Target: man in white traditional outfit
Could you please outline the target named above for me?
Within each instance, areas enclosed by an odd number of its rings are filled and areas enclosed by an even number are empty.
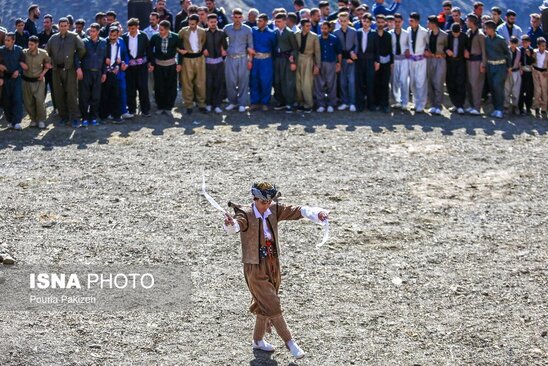
[[[425,52],[428,46],[429,40],[428,31],[420,25],[420,14],[414,12],[410,14],[409,23],[410,25],[407,30],[409,34],[410,76],[410,84],[413,95],[415,110],[416,113],[423,113],[426,104],[427,90],[427,62],[425,58]]]
[[[392,81],[392,91],[396,104],[392,107],[407,110],[409,99],[409,61],[407,57],[409,53],[409,32],[403,28],[403,18],[401,14],[394,14],[395,28],[389,32],[392,37],[392,49],[394,53],[394,61]]]
[[[271,324],[283,340],[286,346],[295,358],[302,358],[305,354],[295,341],[285,321],[278,293],[281,281],[281,273],[278,257],[281,251],[278,235],[278,222],[285,220],[297,220],[304,217],[317,223],[321,223],[328,219],[327,211],[316,207],[283,205],[278,203],[277,198],[279,194],[275,186],[266,182],[254,184],[251,189],[253,201],[251,205],[239,205],[229,202],[229,206],[235,210],[234,218],[225,213],[224,230],[230,234],[240,233],[245,280],[253,298],[250,310],[256,317],[252,345],[253,349],[258,349],[268,352],[274,352],[274,347],[263,339]]]

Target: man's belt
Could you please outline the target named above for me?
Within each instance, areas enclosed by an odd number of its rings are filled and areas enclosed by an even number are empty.
[[[410,60],[415,61],[421,61],[425,59],[425,56],[423,55],[411,55],[410,58]]]
[[[65,69],[65,64],[63,63],[61,64],[56,64],[56,68],[59,69]]]
[[[270,53],[255,52],[257,53],[254,56],[254,58],[259,59],[264,59],[271,58],[272,54]]]
[[[360,53],[362,54],[358,54],[358,58],[365,59],[373,59],[375,58],[375,54],[373,53]]]
[[[247,57],[247,53],[243,52],[245,53],[229,54],[228,57],[232,59],[237,59],[245,57]]]
[[[441,59],[446,57],[445,54],[431,54],[433,55],[429,58]]]
[[[488,64],[496,66],[497,65],[501,65],[506,64],[507,61],[504,59],[500,59],[502,60],[487,60]]]
[[[533,67],[536,71],[543,72],[547,71],[548,69],[546,68],[540,68],[536,66],[533,66]]]
[[[520,67],[516,67],[518,68],[512,68],[511,71],[514,72],[520,71]]]
[[[448,57],[447,60],[450,61],[460,61],[464,60],[464,58],[459,56],[460,57]]]
[[[147,58],[145,57],[141,57],[143,58],[130,59],[128,65],[129,66],[137,66],[142,65],[147,63]]]
[[[187,53],[183,55],[183,58],[194,59],[194,58],[198,58],[203,56],[202,52],[198,52],[196,53]]]
[[[223,62],[223,57],[214,58],[206,57],[206,64],[218,64]]]
[[[156,59],[155,62],[156,65],[160,66],[164,66],[164,67],[176,65],[176,59],[174,58],[170,58],[172,59],[162,60]]]
[[[273,241],[267,239],[266,241],[265,239],[265,246],[259,247],[259,257],[262,258],[273,257],[277,257],[277,252],[275,244]]]
[[[470,58],[469,56],[468,61],[482,61],[483,58],[482,55],[470,55]]]
[[[349,50],[342,50],[342,59],[351,59],[351,51]]]
[[[276,53],[276,57],[280,57],[287,58],[291,57],[293,53],[291,52],[293,51],[281,51]]]
[[[405,54],[401,54],[397,55],[394,55],[394,60],[406,60],[407,58]]]
[[[385,56],[379,56],[379,63],[382,64],[389,64],[391,60],[391,56],[389,55]]]
[[[89,69],[84,69],[84,71],[91,72],[98,72],[102,70],[95,68],[87,68]]]
[[[27,82],[32,82],[32,83],[40,81],[38,77],[28,77],[24,75],[22,75],[22,79]]]

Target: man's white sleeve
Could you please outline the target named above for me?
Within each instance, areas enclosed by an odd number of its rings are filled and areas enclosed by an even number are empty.
[[[328,211],[318,207],[301,206],[301,214],[306,218],[318,224],[322,224],[323,223],[319,220],[318,215],[322,211],[326,212]]]
[[[240,231],[240,227],[238,222],[235,219],[233,225],[226,226],[228,225],[223,224],[223,227],[226,233],[229,234],[235,234],[239,232]]]

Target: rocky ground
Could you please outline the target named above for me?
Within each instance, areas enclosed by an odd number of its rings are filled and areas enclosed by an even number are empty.
[[[75,130],[60,126],[46,130],[0,131],[0,245],[15,258],[19,266],[36,263],[57,264],[152,264],[190,267],[193,286],[190,306],[183,312],[10,312],[0,309],[0,365],[484,365],[545,365],[548,349],[547,151],[546,121],[523,118],[493,121],[485,117],[426,116],[336,113],[331,115],[264,113],[182,117],[179,110],[174,122],[164,117]],[[331,211],[331,240],[320,249],[314,247],[321,237],[321,227],[308,222],[289,222],[281,225],[283,279],[281,296],[287,320],[307,356],[295,363],[275,335],[269,337],[278,350],[271,355],[251,351],[250,342],[253,319],[247,311],[250,298],[243,278],[238,238],[224,235],[220,216],[200,194],[202,171],[206,174],[210,194],[225,206],[228,200],[247,203],[249,186],[260,178],[277,182],[285,202],[321,206]]]

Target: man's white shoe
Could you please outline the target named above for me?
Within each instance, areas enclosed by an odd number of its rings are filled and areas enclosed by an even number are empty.
[[[263,340],[256,342],[255,343],[254,339],[252,343],[253,349],[258,349],[267,352],[274,352],[275,349],[273,345]]]
[[[244,106],[239,106],[239,109],[238,109],[240,113],[242,113],[246,112],[246,107]]]
[[[478,115],[480,115],[480,112],[473,108],[469,108],[467,111],[469,114],[477,116]]]
[[[352,112],[356,112],[356,108],[355,105],[350,105],[349,107],[349,111]]]
[[[328,106],[327,111],[329,113],[333,113],[334,112],[334,108],[332,106]]]
[[[43,129],[47,126],[45,126],[45,122],[41,121],[38,122],[38,127],[41,129]]]
[[[496,115],[497,111],[495,110],[490,113],[490,117],[496,117]]]
[[[222,109],[220,107],[216,107],[214,111],[216,111],[214,112],[218,114],[222,113]]]
[[[207,105],[206,107],[206,111],[209,112],[213,111],[212,110],[212,106],[211,105]]]
[[[395,109],[400,109],[402,108],[402,104],[400,103],[396,103],[391,106],[391,107]]]
[[[305,356],[305,354],[303,350],[299,347],[295,341],[291,339],[287,343],[287,347],[290,351],[291,353],[294,358],[299,359]]]
[[[466,114],[467,113],[472,113],[470,112],[474,109],[471,107],[469,107],[465,109]]]
[[[236,108],[237,106],[234,104],[230,104],[226,106],[225,109],[226,111],[230,111]]]
[[[349,107],[345,104],[341,104],[338,108],[339,111],[343,111],[347,109]]]
[[[430,115],[431,114],[435,114],[436,110],[436,108],[435,107],[431,107],[429,110]]]
[[[495,118],[499,118],[499,119],[503,118],[503,112],[501,111],[495,111],[495,115],[494,116]]]
[[[316,112],[321,113],[325,112],[325,108],[323,106],[319,106],[321,107],[317,108]]]
[[[124,119],[130,119],[134,117],[134,115],[130,113],[126,113],[122,114],[121,118]]]
[[[457,113],[460,115],[464,114],[465,112],[463,108],[457,108]]]
[[[436,109],[435,114],[440,115],[441,115],[442,111],[441,113],[441,109],[437,108]]]
[[[21,124],[18,123],[14,125],[14,129],[17,130],[22,130],[22,128]]]

